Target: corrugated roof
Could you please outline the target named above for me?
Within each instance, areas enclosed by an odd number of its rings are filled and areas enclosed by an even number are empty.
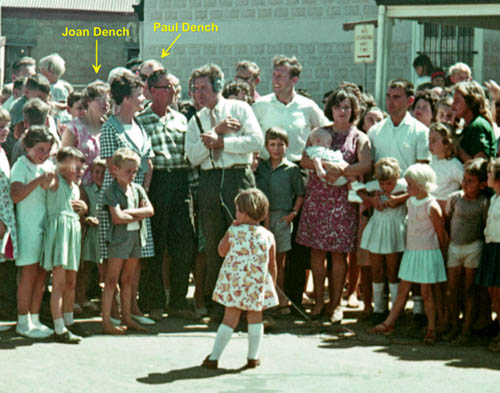
[[[107,12],[124,13],[131,13],[135,10],[131,7],[139,2],[139,0],[1,0],[0,5],[4,8],[19,8],[42,9],[74,10],[85,11]]]

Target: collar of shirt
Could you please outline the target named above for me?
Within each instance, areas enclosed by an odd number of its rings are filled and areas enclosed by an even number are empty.
[[[273,93],[273,95],[271,99],[272,102],[277,103],[278,103],[285,106],[285,107],[289,107],[296,103],[297,98],[297,94],[294,89],[292,98],[288,104],[285,104],[279,100],[278,99],[275,93]]]
[[[399,124],[398,126],[395,126],[393,122],[391,117],[389,115],[388,119],[393,129],[398,129],[403,126],[409,126],[414,121],[418,121],[407,111],[404,118],[402,120]]]
[[[293,165],[285,156],[280,163],[276,168],[273,168],[271,163],[271,159],[268,159],[264,161],[264,165],[266,165],[272,171],[280,169],[282,167],[287,167]]]

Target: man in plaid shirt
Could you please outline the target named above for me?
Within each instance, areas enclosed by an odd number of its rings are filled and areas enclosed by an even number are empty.
[[[187,120],[182,114],[170,108],[175,94],[174,77],[163,70],[156,70],[147,79],[147,87],[152,97],[152,102],[136,118],[150,137],[154,153],[153,164],[154,168],[149,193],[149,197],[156,213],[152,218],[152,225],[155,248],[155,256],[148,261],[141,276],[140,296],[141,308],[150,311],[150,317],[156,320],[161,319],[169,291],[164,288],[162,277],[162,264],[166,250],[171,259],[170,268],[170,289],[169,314],[188,315],[186,298],[190,271],[195,259],[195,238],[189,212],[190,189],[197,180],[197,172],[193,170],[184,153],[184,141],[187,128]]]

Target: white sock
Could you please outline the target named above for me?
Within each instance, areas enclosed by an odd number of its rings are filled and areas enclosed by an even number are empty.
[[[32,323],[35,328],[39,328],[43,326],[45,326],[40,322],[39,318],[39,314],[30,314]]]
[[[264,332],[263,322],[260,323],[248,324],[248,352],[247,359],[255,360],[259,358],[259,351]]]
[[[56,334],[62,334],[67,330],[64,323],[64,319],[62,318],[58,318],[54,320],[54,329]]]
[[[226,346],[231,338],[233,331],[233,329],[226,325],[220,324],[219,328],[218,328],[216,337],[212,351],[209,357],[209,360],[218,360]]]
[[[65,325],[67,326],[71,326],[73,323],[74,325],[73,312],[66,312],[68,313],[63,313],[63,317]]]
[[[385,283],[376,283],[374,281],[372,285],[373,289],[374,311],[376,313],[382,313],[386,311],[387,309],[387,304],[384,298],[384,293]]]
[[[423,314],[424,312],[423,304],[423,300],[421,296],[413,296],[413,314]]]
[[[394,305],[397,297],[398,291],[399,283],[389,283],[389,290],[391,298],[391,303],[393,307]]]
[[[29,313],[27,314],[22,314],[24,315],[18,314],[18,324],[21,326],[25,327],[29,327],[30,323],[30,315]]]

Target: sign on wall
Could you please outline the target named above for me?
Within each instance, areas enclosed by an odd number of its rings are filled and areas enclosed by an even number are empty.
[[[373,24],[359,24],[355,26],[354,45],[354,61],[356,64],[363,63],[373,63],[375,59],[374,56],[374,40],[375,28]]]

